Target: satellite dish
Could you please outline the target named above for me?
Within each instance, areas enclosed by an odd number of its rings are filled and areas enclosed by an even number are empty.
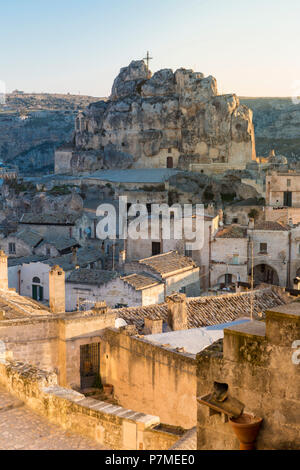
[[[121,318],[117,318],[115,321],[115,328],[120,328],[126,326],[127,326],[127,324],[125,320]]]

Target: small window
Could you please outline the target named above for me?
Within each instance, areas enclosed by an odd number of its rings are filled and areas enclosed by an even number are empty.
[[[172,148],[169,148],[168,151],[169,154],[173,153],[172,152]]]
[[[239,254],[233,254],[233,262],[232,260],[233,264],[237,264],[235,265],[239,264]]]
[[[16,254],[16,244],[14,243],[9,243],[9,254]]]
[[[49,247],[47,247],[46,250],[46,255],[49,256],[51,255],[51,251]]]
[[[32,281],[32,283],[36,284],[40,284],[40,278],[38,277],[34,277]]]
[[[232,223],[237,224],[238,222],[238,218],[233,218]]]
[[[267,253],[267,243],[260,243],[260,253]]]
[[[232,284],[232,274],[225,274],[225,285],[227,286],[231,284]]]
[[[290,187],[291,185],[291,181],[289,178],[287,181],[287,187]]]
[[[79,236],[81,240],[83,236],[82,228],[80,228],[79,231]]]

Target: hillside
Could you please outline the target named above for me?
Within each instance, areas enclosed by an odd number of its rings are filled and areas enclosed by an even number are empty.
[[[291,98],[258,98],[240,97],[241,103],[246,105],[252,109],[253,113],[253,120],[255,128],[256,144],[257,155],[265,156],[269,154],[270,149],[274,148],[278,154],[282,154],[291,159],[300,159],[300,104],[297,105],[293,103]]]
[[[0,160],[9,162],[18,165],[22,173],[29,174],[53,170],[53,157],[55,148],[65,142],[71,140],[74,130],[74,120],[78,111],[85,108],[91,103],[99,100],[100,98],[76,95],[28,94],[15,93],[6,95],[6,105],[0,107]]]

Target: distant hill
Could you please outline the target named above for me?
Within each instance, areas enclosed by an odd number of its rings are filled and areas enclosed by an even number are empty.
[[[54,150],[63,143],[71,140],[74,130],[75,117],[79,110],[86,108],[90,103],[99,101],[103,98],[78,95],[46,94],[24,94],[20,92],[6,95],[6,102],[4,106],[0,104],[0,160],[7,161],[17,165],[23,174],[35,174],[53,170],[54,164]]]
[[[255,130],[257,155],[265,156],[269,154],[270,149],[274,148],[277,154],[283,154],[291,160],[300,159],[300,104],[294,104],[291,98],[253,97],[240,97],[241,103],[251,108],[253,112],[253,118]]]

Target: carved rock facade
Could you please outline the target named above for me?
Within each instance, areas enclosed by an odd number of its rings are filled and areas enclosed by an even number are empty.
[[[242,169],[255,157],[255,147],[254,128],[252,122],[252,111],[240,103],[236,95],[218,95],[216,81],[212,76],[206,77],[200,73],[196,73],[191,70],[179,69],[174,73],[170,68],[157,71],[152,77],[143,61],[133,61],[128,67],[122,68],[114,82],[109,100],[90,104],[86,110],[77,116],[74,140],[74,152],[92,152],[94,164],[96,155],[99,168],[137,168],[174,167],[199,171],[203,169],[211,173],[224,171],[229,168]],[[60,163],[56,160],[56,171],[60,172]],[[74,172],[74,158],[72,167]]]

